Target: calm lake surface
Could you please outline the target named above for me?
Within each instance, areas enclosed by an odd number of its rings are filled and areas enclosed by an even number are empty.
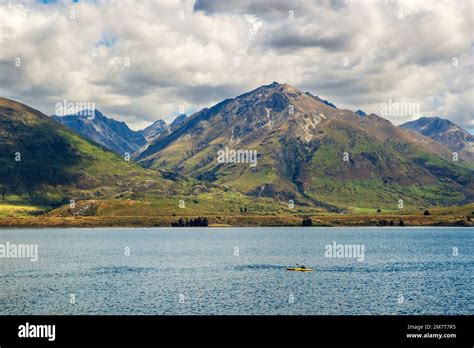
[[[148,228],[0,229],[0,244],[38,244],[38,262],[32,262],[28,259],[0,258],[0,314],[296,314],[474,314],[474,228],[404,228]],[[364,246],[364,261],[355,258],[331,258],[325,256],[325,246],[334,243],[346,245],[357,244]],[[315,272],[286,272],[286,267],[303,262]]]

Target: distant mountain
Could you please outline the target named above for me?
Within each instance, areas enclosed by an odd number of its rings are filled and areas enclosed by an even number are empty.
[[[277,198],[283,200],[293,199],[302,204],[312,204],[335,210],[346,207],[385,207],[397,209],[400,199],[405,206],[445,205],[465,203],[474,199],[474,172],[466,162],[452,163],[451,152],[443,145],[427,137],[413,137],[412,131],[397,127],[388,121],[374,114],[361,117],[352,111],[336,109],[335,105],[307,92],[303,93],[294,87],[274,82],[200,111],[188,117],[182,125],[169,132],[164,132],[139,155],[138,160],[147,167],[168,169],[203,180],[236,188],[249,195]],[[232,150],[245,154],[257,153],[256,162],[239,163],[231,154]]]
[[[185,114],[180,114],[173,120],[170,126],[171,130],[172,129],[176,128],[182,124],[183,124],[187,117],[187,115]]]
[[[186,120],[187,116],[186,114],[179,114],[169,125],[164,121],[160,119],[156,121],[152,124],[143,130],[139,131],[146,139],[148,144],[152,142],[165,131],[169,133],[173,130],[180,126]],[[141,151],[147,147],[145,146]]]
[[[140,133],[144,136],[147,142],[151,142],[154,140],[162,133],[167,129],[167,125],[165,121],[159,119],[149,126],[138,132]]]
[[[93,141],[122,156],[126,153],[131,154],[146,144],[146,137],[140,132],[131,130],[124,122],[120,122],[105,116],[98,110],[94,110],[89,117],[85,111],[75,115],[57,116],[52,116],[54,120],[66,126],[86,138]]]
[[[400,127],[414,130],[443,144],[451,150],[459,153],[461,157],[467,160],[474,161],[474,136],[467,131],[448,120],[437,117],[421,117],[419,119],[402,124]]]
[[[65,126],[38,111],[23,104],[0,97],[0,202],[25,202],[46,207],[68,203],[72,200],[105,198],[124,193],[135,195],[142,195],[146,192],[157,196],[169,193],[173,182],[165,178],[161,172],[145,169],[132,162],[128,162],[123,158],[82,137]],[[103,116],[96,112],[96,117],[100,120]]]

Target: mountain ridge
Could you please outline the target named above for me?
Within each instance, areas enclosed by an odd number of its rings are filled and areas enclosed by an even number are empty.
[[[174,132],[162,134],[138,157],[138,161],[147,167],[177,171],[195,178],[234,187],[252,196],[266,196],[278,199],[297,199],[303,202],[317,202],[332,206],[352,204],[358,198],[370,206],[394,204],[401,198],[413,204],[446,204],[450,201],[468,201],[473,198],[472,171],[462,162],[458,165],[450,162],[451,152],[443,145],[428,137],[418,136],[414,140],[411,131],[397,127],[382,117],[372,114],[363,117],[349,110],[341,110],[308,92],[302,92],[290,85],[273,82],[194,113]],[[226,147],[258,150],[258,169],[235,164],[224,165],[215,161],[216,152]],[[445,195],[452,191],[458,193],[450,198]],[[343,161],[343,155],[348,152],[348,161]]]
[[[88,113],[83,110],[76,114],[60,116],[55,115],[51,116],[55,121],[64,125],[79,134],[97,143],[122,156],[127,153],[131,154],[147,143],[144,135],[138,131],[134,131],[129,128],[125,122],[115,120],[104,115],[97,109]]]
[[[400,200],[408,206],[452,205],[468,203],[474,201],[474,170],[465,160],[453,163],[451,150],[439,141],[410,129],[395,126],[389,121],[373,113],[362,117],[360,113],[336,108],[334,104],[289,85],[273,82],[201,110],[189,116],[179,115],[170,126],[159,120],[149,126],[151,131],[162,126],[164,130],[135,153],[137,161],[147,169],[142,168],[132,162],[124,165],[123,157],[114,157],[105,150],[106,146],[82,139],[80,135],[53,119],[25,105],[6,99],[0,99],[0,116],[6,125],[0,130],[3,146],[0,151],[8,161],[4,161],[2,175],[16,187],[14,194],[37,194],[47,201],[45,194],[49,190],[59,197],[59,201],[74,192],[76,197],[108,197],[129,190],[131,195],[145,194],[149,188],[164,195],[183,192],[171,178],[180,177],[195,183],[188,187],[192,192],[196,186],[230,188],[255,199],[272,199],[279,203],[293,201],[301,206],[311,206],[337,212],[356,206],[371,208],[377,207],[394,208]],[[35,155],[39,158],[21,173],[20,181],[14,179],[15,170],[10,158],[14,148],[28,147],[23,153],[29,154],[44,147],[45,154]],[[217,154],[223,150],[243,155],[255,150],[255,165],[231,156],[223,162],[217,160]],[[32,192],[27,175],[35,172],[41,167],[42,181]],[[97,110],[93,112],[95,121],[111,120]],[[128,128],[124,122],[113,121],[114,126]],[[10,194],[4,185],[0,185],[4,196]],[[83,116],[69,115],[76,120],[82,120]],[[137,132],[146,140],[143,130]]]
[[[150,125],[142,130],[137,131],[143,135],[148,143],[151,142],[159,136],[162,132],[166,130],[167,126],[166,122],[160,119],[158,119]]]

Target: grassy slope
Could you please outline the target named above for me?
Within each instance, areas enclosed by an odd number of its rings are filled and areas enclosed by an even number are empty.
[[[290,209],[288,204],[278,203],[269,198],[251,198],[233,189],[224,189],[215,187],[198,194],[178,195],[171,197],[153,197],[148,195],[142,199],[114,199],[89,201],[83,201],[76,205],[76,209],[71,209],[67,204],[47,214],[51,216],[89,216],[87,209],[80,213],[75,213],[90,205],[91,215],[96,216],[123,217],[140,216],[144,217],[151,216],[177,216],[223,216],[246,215],[306,215],[318,213],[322,213],[322,210],[311,207],[303,206]],[[185,208],[179,208],[180,201],[184,201]],[[245,207],[248,211],[242,215],[240,209]]]
[[[206,215],[210,222],[211,226],[301,226],[303,217],[312,217],[313,226],[387,226],[391,220],[396,227],[403,221],[405,226],[474,226],[474,203],[462,207],[430,208],[431,215],[425,216],[421,210],[414,210],[406,209],[405,211],[396,213],[388,211],[377,213],[368,210],[358,213],[340,214],[318,213],[311,214],[293,213],[281,213],[277,215],[255,215],[251,214],[225,215],[220,214],[214,215]],[[80,215],[72,217],[60,209],[47,215],[33,218],[29,217],[23,217],[4,219],[0,219],[0,227],[75,227],[116,226],[128,226],[132,227],[141,226],[151,227],[156,226],[170,226],[171,222],[176,220],[181,216],[188,218],[198,216],[193,214],[192,210],[183,210],[181,215],[158,215],[164,213],[161,209],[153,211],[156,215],[151,214],[152,211],[145,211],[147,216],[129,216],[117,210],[112,208],[117,202],[98,201],[100,205],[101,215],[95,216]],[[134,209],[143,209],[143,202],[138,201],[120,202],[121,204],[135,205]],[[102,215],[107,211],[109,215]],[[107,206],[110,202],[112,206]]]
[[[65,176],[73,178],[64,182],[50,183],[44,181],[40,182],[35,186],[33,191],[29,191],[27,196],[21,193],[6,195],[4,203],[26,202],[28,197],[32,202],[38,205],[53,205],[73,199],[81,199],[95,197],[99,198],[122,192],[131,191],[139,193],[145,191],[148,185],[150,191],[165,194],[174,183],[165,179],[160,172],[145,169],[132,162],[128,162],[124,159],[104,149],[99,147],[68,131],[61,130],[57,131],[67,140],[76,154],[78,160],[61,168]],[[29,160],[25,155],[19,165],[28,168],[36,168],[41,158]]]
[[[458,184],[450,180],[436,180],[432,174],[436,172],[441,173],[447,178],[452,178],[464,185],[469,185],[469,179],[474,180],[473,172],[464,166],[450,163],[440,157],[406,146],[403,152],[395,148],[399,144],[381,144],[368,137],[349,135],[350,129],[337,130],[331,129],[329,133],[329,141],[324,142],[312,158],[305,182],[305,189],[311,196],[334,205],[344,207],[353,207],[356,203],[358,208],[371,208],[382,207],[388,209],[398,209],[398,201],[402,199],[405,207],[425,207],[435,205],[450,205],[468,202],[467,196],[461,192],[453,189]],[[349,152],[351,161],[347,162],[342,161],[342,155],[345,151]]]
[[[79,136],[42,113],[27,106],[4,98],[0,98],[0,214],[5,215],[40,209],[50,209],[70,201],[94,198],[100,199],[122,194],[129,195],[142,196],[146,193],[156,196],[169,195],[175,182],[165,178],[162,172],[145,169]],[[15,161],[15,155],[18,151],[21,155],[21,161]]]

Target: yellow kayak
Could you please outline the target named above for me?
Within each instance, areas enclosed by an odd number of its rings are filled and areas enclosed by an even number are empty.
[[[313,271],[313,269],[309,268],[294,267],[290,267],[285,270],[292,271],[297,271],[306,272]]]

